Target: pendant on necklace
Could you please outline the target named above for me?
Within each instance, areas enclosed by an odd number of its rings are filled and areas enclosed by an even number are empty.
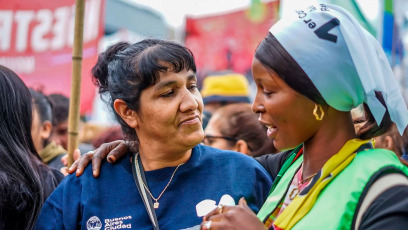
[[[159,203],[156,201],[154,204],[154,209],[158,209],[159,207]]]
[[[300,190],[300,189],[296,187],[294,188],[293,189],[290,193],[289,195],[289,199],[292,200],[299,194]]]

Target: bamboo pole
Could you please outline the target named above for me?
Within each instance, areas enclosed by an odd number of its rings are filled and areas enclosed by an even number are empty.
[[[78,140],[79,124],[80,114],[79,110],[80,106],[80,97],[81,79],[82,63],[83,41],[84,20],[85,4],[85,0],[76,0],[75,17],[74,42],[73,46],[72,65],[72,70],[71,91],[69,111],[68,134],[68,167],[71,166],[74,161],[73,154],[74,150],[78,147]]]

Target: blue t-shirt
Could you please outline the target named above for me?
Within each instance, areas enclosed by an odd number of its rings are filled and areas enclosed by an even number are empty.
[[[177,170],[172,181],[159,200],[160,206],[155,210],[159,224],[160,229],[184,229],[199,225],[202,221],[202,217],[197,217],[196,205],[206,199],[214,200],[217,204],[224,194],[229,194],[237,204],[241,197],[245,197],[248,204],[256,213],[267,198],[272,182],[267,172],[252,158],[239,153],[221,150],[201,145],[193,148],[191,158]],[[92,176],[92,167],[87,167],[83,176],[78,178],[74,175],[68,175],[46,201],[41,212],[36,224],[36,229],[94,229],[153,229],[144,205],[133,178],[131,164],[129,157],[124,157],[114,165],[103,162],[100,175],[97,179]],[[171,167],[150,171],[145,171],[148,186],[154,197],[158,197],[169,181],[176,167]]]

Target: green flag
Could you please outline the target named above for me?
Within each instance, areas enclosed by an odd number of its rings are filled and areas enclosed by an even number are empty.
[[[361,10],[361,8],[358,3],[354,0],[330,0],[326,2],[336,5],[337,5],[345,9],[351,13],[357,20],[360,24],[362,26],[368,31],[375,37],[377,36],[377,30],[375,26],[370,22]]]

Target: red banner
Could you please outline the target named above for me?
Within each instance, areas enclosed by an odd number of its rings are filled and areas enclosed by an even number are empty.
[[[278,13],[279,1],[273,1],[262,6],[262,8],[254,9],[243,10],[231,13],[214,16],[197,18],[188,17],[186,21],[186,32],[185,45],[192,50],[196,59],[197,67],[200,72],[205,74],[209,72],[224,70],[228,69],[244,74],[249,72],[255,50],[257,46],[266,35],[269,29],[278,20]]]
[[[75,16],[75,0],[42,1],[38,0],[7,0],[0,5],[0,64],[8,67],[15,71],[24,81],[28,86],[36,89],[41,88],[44,93],[61,93],[70,97],[70,91],[72,67],[72,52]],[[90,112],[95,94],[95,87],[92,83],[90,73],[92,67],[96,62],[98,51],[98,44],[104,29],[104,0],[86,0],[86,6],[84,26],[84,37],[81,92],[81,115]]]

